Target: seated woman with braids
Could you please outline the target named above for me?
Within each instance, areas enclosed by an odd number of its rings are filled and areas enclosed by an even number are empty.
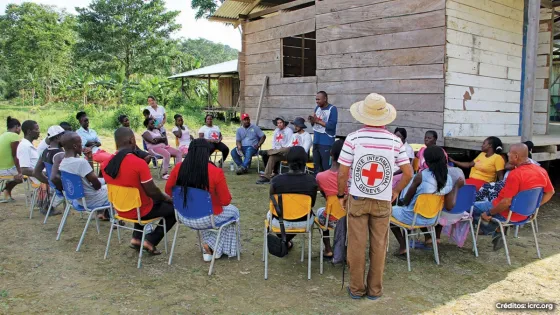
[[[210,193],[214,218],[214,223],[218,226],[224,222],[228,221],[232,218],[238,219],[240,215],[238,208],[230,204],[232,199],[223,170],[219,168],[209,161],[210,151],[210,144],[204,139],[199,138],[192,141],[189,146],[189,152],[186,156],[185,161],[176,165],[172,171],[165,187],[166,194],[172,195],[172,190],[174,186],[182,186],[186,195],[188,188],[195,188],[205,190]],[[239,249],[236,239],[236,227],[233,225],[228,225],[222,229],[219,244],[216,243],[217,232],[212,230],[201,230],[203,249],[203,257],[204,261],[211,261],[213,252],[216,252],[217,259],[223,254],[232,257],[236,256]],[[187,219],[179,215],[179,221],[189,227],[200,229],[203,228],[210,228],[212,225],[210,216],[194,219]]]
[[[471,168],[470,175],[466,182],[466,184],[475,186],[478,191],[485,183],[495,182],[498,180],[503,180],[505,171],[505,161],[501,154],[503,150],[503,146],[501,141],[498,137],[490,136],[483,143],[481,149],[482,152],[471,162],[458,162],[450,158],[450,161],[462,168]]]
[[[422,194],[429,194],[444,195],[444,207],[449,210],[453,208],[455,204],[455,197],[456,187],[462,185],[462,181],[458,180],[454,187],[448,171],[447,162],[443,149],[437,146],[431,146],[424,150],[423,155],[428,168],[416,174],[406,190],[406,193],[403,200],[404,206],[392,206],[392,217],[402,223],[411,225],[414,217],[414,208],[418,197]],[[406,257],[406,246],[405,237],[400,228],[394,227],[392,231],[400,245],[399,251],[395,255],[399,257]],[[438,217],[428,219],[418,214],[415,225],[426,225],[433,224]],[[426,242],[429,242],[427,237]]]

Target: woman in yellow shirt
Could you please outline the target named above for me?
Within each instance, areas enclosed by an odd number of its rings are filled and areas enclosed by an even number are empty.
[[[482,152],[471,162],[458,162],[450,158],[450,161],[462,168],[471,168],[469,179],[468,178],[464,183],[476,186],[477,190],[485,183],[494,182],[497,180],[502,180],[504,176],[505,162],[504,158],[500,154],[503,150],[503,146],[500,139],[492,136],[487,138],[483,143],[481,149]]]

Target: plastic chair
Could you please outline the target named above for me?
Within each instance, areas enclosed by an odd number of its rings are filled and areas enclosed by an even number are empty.
[[[229,220],[216,225],[212,207],[211,197],[209,192],[204,190],[193,188],[188,188],[186,202],[185,201],[183,187],[175,186],[172,191],[176,218],[178,223],[186,224],[179,219],[183,218],[193,220],[209,217],[210,222],[210,226],[203,228],[189,227],[197,231],[200,249],[203,253],[200,230],[211,230],[217,232],[216,244],[219,244],[223,228],[230,225],[235,225],[236,231],[236,238],[238,247],[237,254],[237,259],[240,260],[240,249],[241,247],[239,219],[232,218]],[[177,224],[174,235],[168,264],[171,265],[175,246],[180,224]],[[208,274],[209,276],[212,274],[217,251],[214,251]]]
[[[216,161],[221,161],[222,161],[222,166],[221,164],[220,168],[223,166],[223,156],[221,152],[222,151],[216,150],[213,151],[210,156],[211,161],[216,165]],[[220,157],[220,159],[218,160],[218,154]]]
[[[328,196],[325,210],[325,214],[326,220],[325,225],[321,225],[318,217],[315,217],[314,221],[318,229],[321,233],[320,244],[320,274],[323,274],[323,259],[324,261],[323,255],[325,248],[323,241],[325,238],[330,239],[335,237],[333,235],[326,236],[322,233],[328,230],[335,230],[331,227],[328,226],[331,221],[332,223],[331,216],[338,220],[346,215],[346,211],[340,206],[340,202],[336,196]]]
[[[315,172],[310,170],[314,170],[314,163],[312,162],[307,162],[304,171],[309,174],[313,174]],[[289,169],[289,166],[287,161],[283,161],[280,163],[279,174],[282,174],[282,171],[284,168]]]
[[[421,194],[417,199],[416,203],[413,210],[414,212],[414,216],[410,225],[400,222],[391,215],[389,229],[391,228],[391,224],[400,228],[405,234],[406,248],[408,271],[411,271],[410,258],[409,238],[416,237],[421,235],[430,234],[433,241],[432,244],[435,261],[439,266],[439,257],[436,238],[435,227],[438,223],[439,216],[444,204],[444,196],[432,194]],[[418,215],[420,215],[428,219],[435,218],[434,222],[429,225],[417,225],[416,222]],[[422,232],[419,228],[427,228],[428,232]]]
[[[30,177],[24,176],[25,186],[25,188],[26,206],[30,205],[30,214],[29,218],[32,219],[33,213],[34,211],[41,186],[40,182],[38,184],[32,181]]]
[[[50,178],[52,171],[52,169],[53,165],[49,163],[44,163],[50,189],[52,190],[51,203],[50,201],[49,206],[44,219],[43,224],[46,224],[48,218],[53,207],[54,203],[55,195],[60,195],[58,196],[63,197],[63,194],[59,193],[55,185],[51,182]]]
[[[507,218],[505,220],[496,218],[494,215],[491,220],[499,225],[502,236],[505,251],[508,264],[511,265],[510,257],[504,230],[505,227],[516,227],[530,222],[533,232],[538,258],[541,259],[541,257],[534,221],[536,220],[543,195],[543,188],[536,188],[528,190],[518,192],[516,196],[513,198]],[[511,217],[514,212],[527,217],[526,219],[518,222],[511,222]],[[480,219],[477,228],[477,235],[482,221]]]
[[[166,222],[164,218],[160,217],[144,220],[141,219],[140,208],[142,205],[140,194],[137,188],[120,186],[108,184],[108,197],[110,204],[111,225],[105,252],[104,259],[106,259],[108,255],[113,229],[117,229],[119,243],[121,242],[120,233],[120,229],[142,232],[142,236],[140,246],[143,247],[146,233],[146,228],[150,225],[162,226],[164,231],[164,239],[165,251],[167,254],[167,235]],[[137,219],[131,219],[122,217],[118,213],[130,212],[136,210]],[[136,229],[133,224],[132,227],[121,226],[118,220],[134,224],[138,224],[142,226],[142,230]],[[139,253],[137,268],[141,268],[141,261],[143,252],[142,248]],[[158,220],[162,220],[163,226],[157,223]],[[114,212],[115,209],[117,213]]]
[[[469,228],[471,233],[473,244],[473,251],[476,257],[478,257],[477,243],[473,223],[473,213],[474,203],[476,199],[476,187],[473,185],[465,185],[459,189],[454,208],[446,213],[453,214],[461,214],[465,212],[469,213],[469,218],[463,218],[457,222],[461,222],[465,221],[469,222]]]
[[[91,220],[93,215],[95,217],[97,232],[100,233],[99,224],[99,220],[96,214],[107,209],[110,209],[110,205],[103,206],[91,209],[87,205],[81,176],[63,171],[61,171],[61,177],[63,189],[63,193],[66,201],[66,206],[58,229],[56,241],[60,240],[61,235],[69,213],[71,208],[72,208],[81,213],[89,213],[87,221],[78,244],[76,250],[79,251],[84,239]],[[77,202],[79,199],[82,203],[82,206]]]
[[[311,197],[306,195],[298,194],[278,194],[273,196],[277,200],[279,207],[282,207],[283,217],[283,221],[288,221],[306,217],[306,229],[285,229],[286,234],[303,234],[308,236],[308,280],[311,280],[311,260],[312,228],[313,222],[310,221],[310,214],[312,210],[311,205]],[[272,215],[277,216],[276,210],[271,201],[269,204],[270,216],[264,222],[263,260],[265,264],[264,276],[265,280],[268,278],[268,249],[267,236],[268,232],[279,234],[281,233],[280,228],[272,227]],[[304,260],[305,242],[302,242],[301,261],[302,263]]]

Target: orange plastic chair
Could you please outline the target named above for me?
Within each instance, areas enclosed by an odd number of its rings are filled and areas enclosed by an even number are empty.
[[[331,217],[333,217],[337,221],[342,217],[346,216],[346,209],[342,208],[338,199],[336,196],[328,196],[325,210],[325,214],[326,220],[325,225],[321,225],[317,216],[314,221],[317,227],[321,234],[320,243],[320,274],[323,274],[323,254],[325,249],[323,241],[326,238],[330,240],[334,235],[325,236],[322,232],[329,230],[333,230],[333,228],[329,226],[329,222],[332,222]]]
[[[311,207],[311,197],[307,195],[297,194],[281,194],[273,196],[282,208],[283,216],[283,221],[288,221],[298,219],[303,217],[307,217],[306,222],[311,223],[311,224],[307,224],[305,229],[285,229],[286,234],[303,234],[307,235],[308,241],[308,280],[311,280],[311,254],[312,228],[312,223],[310,219]],[[270,215],[265,219],[264,226],[263,259],[265,266],[265,273],[264,275],[265,281],[268,277],[268,250],[267,235],[269,232],[277,234],[281,234],[281,229],[277,228],[272,225],[272,217],[277,216],[277,212],[271,200],[269,203],[269,209]],[[302,243],[301,261],[304,262],[305,243]],[[279,195],[282,199],[282,203],[279,202]]]

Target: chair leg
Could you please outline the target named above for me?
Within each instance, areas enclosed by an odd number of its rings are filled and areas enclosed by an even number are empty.
[[[266,227],[265,229],[265,234],[263,251],[264,253],[264,279],[267,280],[268,278],[268,251],[267,249],[268,247],[266,233]]]
[[[49,206],[44,219],[43,224],[46,224],[47,221],[54,204],[54,200],[56,195],[56,192],[54,192],[50,202],[49,205]]]
[[[539,232],[538,228],[538,224],[536,216],[533,221],[534,221],[535,227],[536,232],[538,233]]]
[[[70,204],[68,204],[65,209],[64,213],[61,219],[61,221],[59,225],[58,231],[56,239],[57,241],[60,240],[61,235],[62,231],[67,219],[67,217],[70,211]]]
[[[143,245],[145,240],[146,230],[147,225],[144,225],[143,228],[141,241],[140,245],[139,256],[137,266],[138,269],[141,268],[141,262],[143,251]]]
[[[95,215],[96,227],[98,235],[99,233],[100,235],[100,225],[98,215]],[[103,211],[105,210],[100,210]]]
[[[237,258],[239,262],[240,260],[241,244],[240,227],[239,221],[236,221],[235,225],[237,234],[236,236],[237,240]]]
[[[434,253],[435,260],[437,265],[441,264],[440,263],[438,249],[437,240],[436,238],[435,227],[432,226],[430,229],[431,229],[432,243],[432,245]]]
[[[165,218],[162,218],[163,222],[164,238],[164,243],[165,241],[164,248],[167,255],[168,252],[168,244],[167,235],[166,222]]]
[[[179,224],[176,224],[176,228],[175,230],[173,239],[172,244],[171,251],[169,256],[168,265],[171,265],[174,252],[175,247],[178,234],[179,226]]]
[[[308,280],[311,280],[311,264],[312,246],[312,237],[313,231],[311,228],[308,234]]]
[[[32,219],[33,213],[35,206],[36,201],[38,193],[38,189],[33,189],[31,192],[30,210],[30,214],[29,218]]]
[[[263,263],[265,261],[265,257],[267,248],[266,247],[267,231],[266,226],[264,229],[263,243],[262,258]]]
[[[518,238],[518,234],[520,226],[518,225],[515,227],[514,238]]]
[[[91,211],[89,215],[82,233],[81,237],[77,246],[76,251],[77,252],[79,251],[81,246],[83,242],[88,228],[92,217],[94,215],[98,212],[95,211]],[[96,217],[97,219],[97,216]]]
[[[321,233],[320,242],[320,257],[319,255],[320,263],[320,273],[322,276],[323,272],[323,263],[324,245],[324,235],[322,235],[323,230],[321,229],[319,229],[319,233]]]
[[[502,235],[504,246],[505,251],[508,264],[511,265],[510,257],[509,255],[509,251],[507,245],[506,237],[504,232],[504,228],[502,224],[501,223],[499,224],[500,230],[500,231]]]
[[[405,241],[406,247],[407,261],[408,269],[409,273],[411,271],[410,256],[410,250],[408,237],[408,230],[406,229],[402,229],[405,233]]]
[[[304,258],[305,246],[305,241],[302,241],[301,256],[301,257],[300,261],[303,262],[304,262]]]
[[[117,232],[118,239],[119,245],[121,242],[120,228],[120,224],[118,224],[118,220],[116,224],[115,224]]]
[[[538,232],[536,228],[536,222],[531,221],[531,225],[533,232],[535,243],[536,248],[537,250],[537,254],[539,259],[542,259],[540,252],[540,251],[537,238],[537,232]]]
[[[475,236],[475,240],[478,241],[478,236],[479,232],[482,219],[480,218],[479,218],[476,231]]]
[[[213,251],[212,260],[210,266],[210,268],[208,274],[210,277],[212,274],[212,273],[215,261],[217,250],[215,250]],[[219,243],[223,226],[218,230],[218,233],[216,239],[215,247],[217,248]]]
[[[108,255],[110,244],[111,239],[113,231],[113,226],[116,224],[112,221],[111,219],[110,230],[107,243],[105,252],[104,259],[106,259]],[[118,226],[118,223],[117,224]],[[118,228],[117,229],[118,231]]]
[[[477,241],[475,235],[473,223],[472,218],[469,221],[471,234],[472,236],[473,246],[473,250],[475,254],[475,257],[478,257]]]

